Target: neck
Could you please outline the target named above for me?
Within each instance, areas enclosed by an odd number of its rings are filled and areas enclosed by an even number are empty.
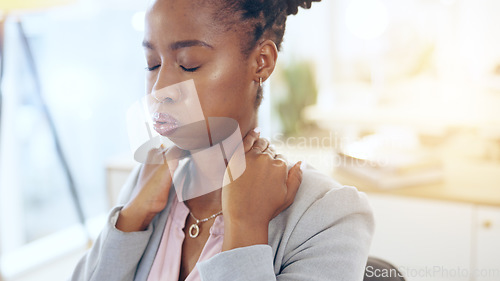
[[[222,210],[222,200],[221,202],[222,189],[217,189],[217,190],[189,200],[185,201],[186,205],[195,217],[201,220],[210,216]]]
[[[215,157],[219,156],[215,153],[221,153],[220,142],[208,149],[201,151],[191,152],[192,165],[189,166],[198,176],[192,177],[191,186],[196,190],[200,189],[209,182],[212,182],[209,177],[213,175],[218,175],[219,178],[224,175],[225,169],[225,164],[224,167],[213,165]],[[213,191],[185,201],[186,206],[190,209],[194,216],[200,219],[208,217],[222,210],[222,190],[221,185],[221,181],[218,186]],[[240,130],[238,129],[235,133],[229,137],[224,141],[225,147],[225,152],[228,162],[236,147],[241,141],[239,134]],[[241,131],[242,138],[245,138],[249,131],[256,127],[256,120],[251,127]],[[229,143],[229,147],[225,144]]]

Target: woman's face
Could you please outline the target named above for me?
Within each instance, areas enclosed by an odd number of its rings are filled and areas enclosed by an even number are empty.
[[[197,3],[202,1],[180,0],[157,0],[147,13],[144,43],[148,69],[146,77],[147,93],[154,95],[169,86],[189,80],[194,81],[199,102],[205,119],[212,117],[228,117],[237,121],[243,136],[256,125],[256,114],[255,101],[258,85],[255,81],[255,75],[252,71],[250,60],[250,56],[244,56],[241,51],[242,35],[234,31],[225,31],[226,28],[213,20],[213,16],[216,11],[216,7],[208,7]],[[181,106],[181,102],[175,94],[169,97],[168,91],[163,91],[167,96],[160,97],[167,100],[160,115],[156,114],[157,120],[157,131],[161,134],[170,138],[175,142],[175,137],[181,130],[176,130],[177,126],[182,126],[193,121],[184,118],[186,111],[192,110],[195,116],[196,106],[185,109],[186,102]],[[217,130],[215,122],[210,131]]]

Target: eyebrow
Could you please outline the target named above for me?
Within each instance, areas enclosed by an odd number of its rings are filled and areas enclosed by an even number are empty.
[[[199,46],[208,48],[213,49],[213,46],[210,45],[205,42],[198,40],[184,40],[182,41],[178,41],[171,44],[170,44],[169,48],[174,51],[182,48],[186,48],[190,47]],[[142,46],[149,49],[153,50],[155,49],[154,45],[150,42],[146,40],[142,41]]]

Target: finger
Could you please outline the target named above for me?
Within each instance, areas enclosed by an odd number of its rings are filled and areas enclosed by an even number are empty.
[[[260,130],[259,128],[255,128],[254,130],[249,131],[243,140],[243,146],[245,153],[249,151],[252,147],[257,139],[259,138],[260,134]]]
[[[246,162],[247,158],[247,155],[243,153],[237,152],[235,152],[228,161],[226,169],[224,172],[223,183],[222,181],[223,186],[229,184],[235,180],[243,174],[247,166]]]
[[[287,201],[289,206],[293,201],[300,185],[302,181],[302,171],[301,167],[302,161],[298,161],[288,172],[288,176],[286,184],[287,186],[287,193],[285,201]]]
[[[267,146],[267,150],[268,150],[275,154],[275,155],[277,154],[275,145],[271,144],[269,144],[268,148]]]
[[[188,156],[189,155],[189,151],[184,150],[180,148],[175,145],[172,146],[165,149],[164,150],[164,154],[167,161],[173,160],[175,159],[179,160],[184,158]]]
[[[258,138],[253,145],[251,150],[256,150],[260,152],[264,152],[268,147],[269,145],[269,141],[267,139],[263,138]]]
[[[275,159],[276,155],[276,154],[271,151],[272,150],[267,149],[266,150],[262,152],[262,154],[266,154],[270,156],[269,157],[272,159]]]
[[[145,163],[146,165],[155,164],[162,164],[164,163],[163,156],[163,149],[159,148],[153,148],[149,150],[147,156]]]
[[[243,174],[246,168],[246,163],[248,154],[248,151],[252,150],[251,147],[254,141],[258,139],[259,133],[253,130],[253,133],[249,133],[242,142],[238,144],[238,146],[235,151],[231,154],[229,159],[227,159],[226,166],[226,170],[224,171],[224,175],[223,179],[222,186],[229,184]],[[244,146],[250,146],[249,148],[245,148]],[[247,142],[247,144],[244,143]]]
[[[179,159],[183,158],[186,153],[187,152],[183,150],[174,145],[174,146],[166,148],[165,149],[163,145],[159,148],[155,148],[151,149],[148,153],[147,160],[144,166],[144,175],[151,174],[151,176],[155,174],[159,174],[161,175],[166,173],[169,174],[173,174],[173,173],[177,167]],[[170,173],[167,171],[170,170]]]
[[[148,151],[147,157],[145,162],[146,166],[148,164],[166,164],[167,160],[177,158],[182,158],[182,156],[186,151],[183,150],[174,145],[174,146],[169,147],[165,147],[162,143],[159,148],[153,148]]]
[[[276,159],[275,158],[277,155],[274,145],[270,144],[267,148],[263,153],[268,154],[272,159]]]
[[[302,181],[302,166],[304,166],[300,160],[288,171],[286,182],[287,193],[284,201],[285,203],[273,214],[273,218],[278,215],[289,207],[294,201],[297,192],[300,185]]]
[[[280,161],[284,162],[285,165],[289,164],[288,163],[287,159],[281,154],[276,154],[275,158],[276,160],[280,160]]]
[[[175,145],[169,148],[168,148],[166,152],[164,153],[165,157],[164,159],[165,159],[171,178],[173,178],[173,176],[179,164],[179,161],[185,158],[190,155],[189,151],[181,149]]]
[[[171,177],[168,169],[168,165],[158,164],[144,164],[141,168],[141,170],[139,176],[139,185],[143,185],[148,182],[157,183],[161,184],[161,183],[169,181]]]

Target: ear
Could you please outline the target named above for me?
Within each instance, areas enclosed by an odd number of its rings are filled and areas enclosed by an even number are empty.
[[[258,44],[255,49],[252,53],[252,59],[255,63],[255,69],[253,73],[254,78],[253,78],[256,83],[259,83],[259,79],[262,78],[262,82],[266,81],[275,69],[276,64],[278,56],[278,52],[277,48],[275,44],[272,40],[266,40]]]

